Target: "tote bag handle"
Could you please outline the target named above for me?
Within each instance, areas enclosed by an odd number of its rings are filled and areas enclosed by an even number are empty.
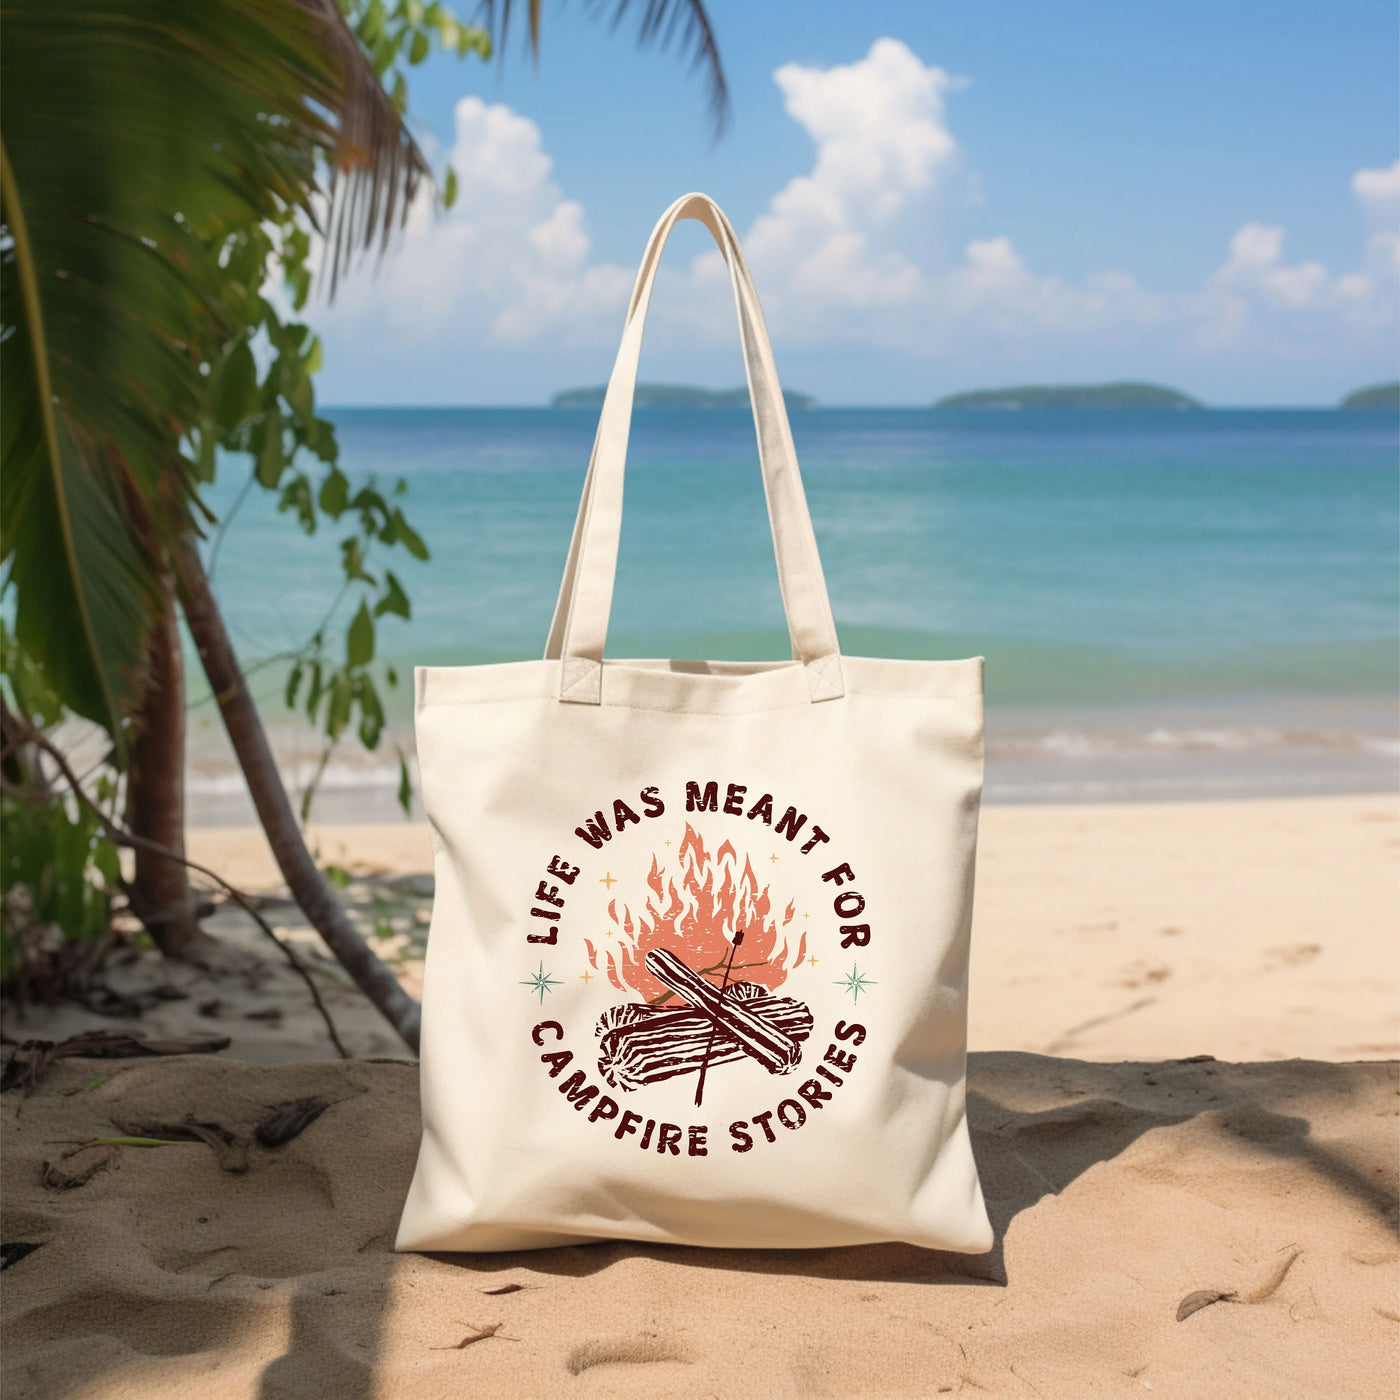
[[[757,296],[734,230],[717,204],[705,194],[689,194],[676,201],[663,215],[650,237],[633,291],[619,352],[606,394],[544,659],[561,659],[560,701],[600,704],[603,656],[612,598],[621,525],[626,454],[645,320],[662,251],[676,222],[695,218],[711,232],[731,274],[770,523],[794,659],[804,664],[811,701],[835,700],[844,694],[838,641],[776,368]]]

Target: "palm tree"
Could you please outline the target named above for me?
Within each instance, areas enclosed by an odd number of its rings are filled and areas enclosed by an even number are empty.
[[[198,933],[183,855],[184,683],[176,617],[177,597],[271,846],[293,896],[345,967],[411,1046],[417,1047],[417,1005],[356,933],[307,849],[194,543],[206,514],[199,490],[209,471],[189,445],[224,394],[231,347],[245,346],[255,285],[231,255],[280,229],[293,240],[308,226],[323,233],[330,288],[363,251],[387,246],[430,170],[400,117],[401,93],[387,93],[382,76],[405,44],[418,62],[427,29],[470,35],[440,7],[391,0],[12,0],[1,5],[0,243],[0,547],[13,597],[15,639],[70,710],[102,727],[127,778],[127,823],[177,857],[139,850],[132,899],[164,951],[179,956]],[[641,42],[675,40],[707,66],[717,124],[725,111],[723,72],[700,0],[644,0]],[[511,4],[481,6],[486,31],[507,38]],[[540,0],[528,0],[530,45],[539,44]]]

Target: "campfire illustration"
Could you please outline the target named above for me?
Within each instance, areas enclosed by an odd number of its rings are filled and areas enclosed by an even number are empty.
[[[712,856],[689,823],[679,851],[679,883],[653,857],[645,909],[638,915],[614,898],[608,909],[623,938],[605,950],[607,976],[614,987],[640,1000],[611,1007],[598,1019],[599,1071],[612,1087],[628,1091],[680,1075],[697,1074],[696,1105],[702,1101],[706,1073],[714,1067],[753,1058],[773,1074],[788,1074],[796,1067],[814,1020],[808,1007],[798,1000],[772,995],[806,954],[805,934],[799,940],[795,956],[783,931],[795,916],[791,902],[780,919],[772,917],[769,890],[760,886],[750,863],[726,840]],[[597,948],[585,939],[592,966],[599,967]]]

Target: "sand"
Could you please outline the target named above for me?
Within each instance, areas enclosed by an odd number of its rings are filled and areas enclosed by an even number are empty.
[[[1400,823],[1393,798],[987,809],[978,869],[969,1114],[999,1243],[985,1258],[943,1256],[896,1245],[797,1254],[716,1252],[612,1244],[518,1256],[396,1257],[389,1248],[418,1141],[416,1082],[411,1064],[336,1060],[303,989],[232,909],[211,920],[229,950],[213,969],[171,968],[139,952],[107,978],[142,1014],[107,1018],[73,1006],[4,1019],[9,1037],[128,1026],[148,1034],[230,1034],[234,1045],[218,1056],[56,1064],[30,1099],[4,1095],[4,1241],[41,1245],[4,1272],[4,1392],[7,1397],[227,1397],[888,1396],[970,1393],[996,1396],[1369,1397],[1391,1393],[1400,1362],[1400,1256],[1396,1242],[1397,1065],[1396,937]],[[322,857],[350,870],[354,915],[415,985],[428,903],[426,831],[407,825],[321,830]],[[332,1105],[286,1146],[248,1148],[246,1172],[227,1171],[206,1144],[66,1150],[118,1126],[198,1117],[244,1136],[270,1105],[309,1095]],[[288,905],[272,902],[266,915],[303,950],[356,1056],[403,1055]],[[276,874],[256,832],[195,831],[192,854],[276,901]],[[1227,1295],[1177,1321],[1179,1305],[1191,1295]]]
[[[1374,1397],[1390,1393],[1400,1355],[1395,1206],[1396,1067],[1382,1064],[1101,1064],[1008,1053],[974,1056],[970,1076],[973,1132],[1000,1244],[988,1257],[944,1256],[896,1245],[796,1253],[708,1251],[608,1244],[512,1256],[396,1257],[389,1248],[417,1143],[417,1099],[410,1065],[356,1062],[257,1066],[200,1058],[129,1063],[93,1090],[94,1062],[63,1061],[27,1103],[5,1108],[9,1180],[5,1238],[43,1244],[5,1272],[5,1393],[10,1400],[359,1397],[926,1396],[965,1393],[997,1396]],[[41,1185],[43,1164],[111,1122],[184,1116],[246,1128],[273,1102],[312,1094],[335,1102],[299,1137],[275,1151],[254,1146],[246,1173],[224,1171],[204,1144],[112,1149],[110,1165],[68,1191]],[[1181,1301],[1199,1292],[1230,1295],[1178,1322]],[[60,1163],[68,1171],[98,1149]]]

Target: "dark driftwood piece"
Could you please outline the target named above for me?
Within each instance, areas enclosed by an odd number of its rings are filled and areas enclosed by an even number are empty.
[[[66,1057],[105,1058],[122,1058],[212,1053],[228,1048],[231,1042],[228,1036],[190,1040],[163,1040],[139,1038],[126,1033],[98,1030],[80,1033],[55,1044],[51,1041],[36,1039],[24,1041],[13,1053],[0,1076],[0,1092],[19,1087],[26,1098],[32,1093],[54,1062]]]

